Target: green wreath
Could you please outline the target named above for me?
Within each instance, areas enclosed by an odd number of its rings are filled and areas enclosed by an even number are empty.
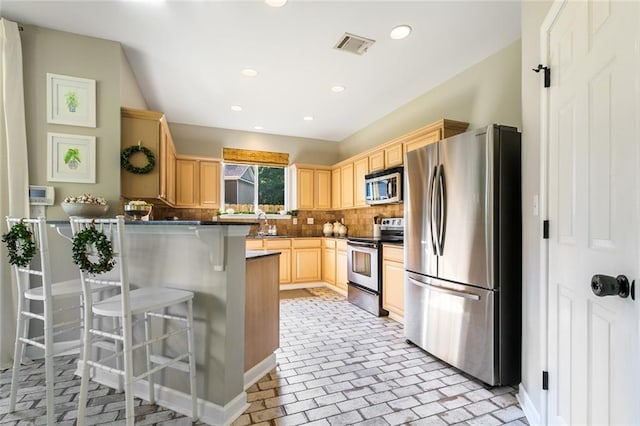
[[[121,166],[126,170],[132,173],[137,174],[146,174],[150,172],[154,169],[155,165],[155,157],[152,151],[145,147],[138,145],[132,145],[122,151],[121,156]],[[129,161],[129,157],[137,152],[141,152],[146,156],[147,160],[147,165],[143,167],[137,167],[132,165]]]
[[[115,262],[113,258],[113,252],[112,245],[104,233],[93,228],[87,228],[77,234],[73,239],[72,252],[73,262],[83,271],[92,274],[98,274],[107,272],[114,268]],[[94,245],[98,255],[99,259],[98,263],[93,263],[89,258],[87,251],[87,245]]]
[[[21,223],[16,223],[10,230],[10,231],[2,236],[2,241],[7,244],[9,259],[9,264],[21,267],[27,267],[35,255],[36,251],[36,247],[33,238],[33,234],[25,224]]]

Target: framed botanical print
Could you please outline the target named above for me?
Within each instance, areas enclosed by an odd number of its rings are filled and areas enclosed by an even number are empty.
[[[47,122],[54,124],[62,124],[89,127],[96,127],[96,84],[95,80],[88,79],[55,74],[47,73]]]
[[[96,138],[92,136],[52,133],[48,133],[47,180],[59,182],[95,183],[96,179],[96,162],[95,158],[96,154]]]

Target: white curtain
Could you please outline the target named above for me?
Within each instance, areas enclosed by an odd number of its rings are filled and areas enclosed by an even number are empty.
[[[16,23],[0,18],[0,158],[0,234],[7,233],[6,216],[29,217],[28,193],[28,166],[22,64],[22,51],[19,30]],[[12,364],[15,330],[17,296],[10,266],[7,261],[7,253],[5,244],[0,242],[0,368],[8,367]]]

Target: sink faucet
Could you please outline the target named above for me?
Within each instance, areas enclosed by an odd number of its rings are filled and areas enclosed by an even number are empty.
[[[258,220],[263,219],[263,221],[260,225],[260,227],[257,233],[258,235],[263,236],[267,234],[269,227],[268,219],[266,213],[262,211],[260,211],[257,216]]]

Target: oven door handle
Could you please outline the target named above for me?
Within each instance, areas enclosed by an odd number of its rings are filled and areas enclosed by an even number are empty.
[[[346,245],[361,248],[370,249],[372,252],[377,250],[377,244],[366,243],[362,243],[353,241],[348,241]]]
[[[419,281],[413,278],[408,277],[409,281],[416,285],[433,291],[467,299],[476,301],[480,301],[480,296],[475,294],[465,292],[451,289],[448,289]]]

